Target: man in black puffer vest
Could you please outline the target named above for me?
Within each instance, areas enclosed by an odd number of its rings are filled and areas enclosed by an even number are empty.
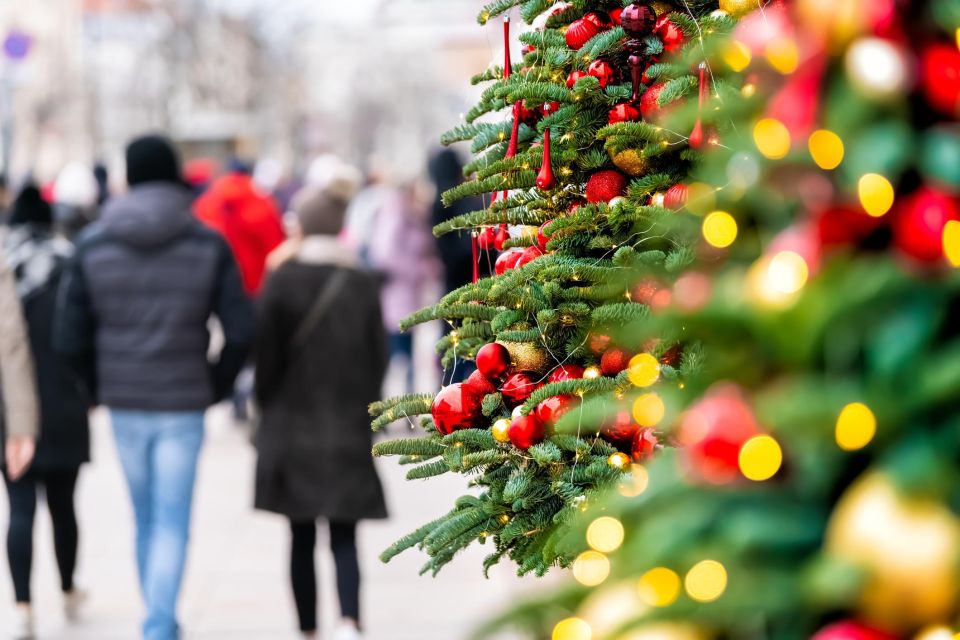
[[[129,193],[107,203],[100,220],[83,233],[60,289],[54,341],[57,349],[73,361],[99,401],[109,408],[117,447],[128,483],[136,517],[138,570],[147,611],[142,633],[146,640],[173,640],[179,637],[175,608],[184,569],[196,464],[203,436],[204,409],[227,396],[247,356],[254,329],[252,305],[243,291],[237,267],[225,240],[192,217],[192,194],[181,179],[179,161],[172,145],[162,137],[143,137],[131,143],[126,152]],[[208,361],[208,320],[215,315],[223,327],[225,344],[215,362]]]

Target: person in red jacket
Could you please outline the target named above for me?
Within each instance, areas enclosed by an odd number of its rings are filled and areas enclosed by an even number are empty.
[[[195,203],[195,214],[203,222],[222,234],[231,248],[238,265],[245,289],[249,295],[254,296],[259,292],[264,276],[267,256],[285,240],[280,211],[274,201],[258,189],[251,178],[249,169],[240,162],[233,161],[229,173],[214,181],[210,187]]]

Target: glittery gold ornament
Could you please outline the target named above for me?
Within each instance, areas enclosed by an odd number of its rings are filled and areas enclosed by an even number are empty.
[[[667,13],[669,13],[675,10],[671,3],[660,0],[656,0],[650,3],[650,5],[655,11],[658,17]]]
[[[507,349],[510,354],[512,367],[513,371],[522,371],[543,372],[549,367],[549,356],[546,350],[532,343],[526,342],[521,342],[499,341]]]
[[[885,474],[873,473],[856,482],[841,499],[833,513],[826,534],[826,551],[830,556],[862,568],[866,579],[860,597],[860,616],[876,626],[900,633],[950,618],[960,595],[956,571],[960,558],[960,521],[941,503],[931,499],[909,497],[902,494]]]
[[[608,465],[617,469],[627,469],[630,465],[630,458],[626,454],[619,452],[611,454],[608,458]]]
[[[507,443],[510,441],[508,433],[511,421],[505,418],[501,418],[494,423],[491,429],[491,432],[495,440],[502,443]]]
[[[758,6],[757,0],[720,0],[719,5],[719,9],[722,10],[735,17],[739,17],[757,9],[759,5]]]
[[[647,160],[639,153],[634,149],[627,149],[611,155],[612,162],[620,169],[631,176],[638,176],[646,172],[648,165]]]

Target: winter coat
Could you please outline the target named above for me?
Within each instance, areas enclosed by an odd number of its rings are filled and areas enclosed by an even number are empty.
[[[134,187],[127,195],[110,201],[100,219],[82,237],[61,286],[54,336],[56,350],[72,358],[101,403],[114,408],[159,411],[199,411],[227,395],[247,356],[254,328],[252,304],[244,293],[233,257],[223,239],[192,217],[190,191],[175,183],[151,182]],[[207,325],[211,315],[217,315],[224,332],[224,346],[214,364],[207,361],[210,338]]]
[[[42,471],[72,470],[88,460],[90,456],[88,414],[92,401],[81,381],[62,356],[54,351],[52,343],[57,287],[73,248],[67,240],[55,237],[50,226],[30,224],[12,226],[3,242],[4,255],[14,274],[28,329],[30,345],[34,361],[40,404],[40,436],[31,469]]]
[[[455,151],[451,149],[443,149],[432,158],[428,168],[430,176],[436,188],[436,192],[431,215],[431,223],[435,226],[463,214],[484,209],[485,206],[481,198],[477,196],[459,199],[448,207],[443,203],[442,196],[444,192],[457,186],[463,182],[462,165]],[[473,249],[470,233],[461,231],[443,234],[436,239],[437,248],[444,267],[444,285],[447,293],[473,281]],[[485,260],[480,260],[481,273],[486,273]]]
[[[272,199],[260,192],[248,174],[229,174],[217,180],[195,203],[194,210],[200,220],[223,235],[233,252],[239,267],[245,290],[252,295],[258,293],[262,285],[267,257],[285,238],[280,211]]]
[[[0,391],[2,391],[3,415],[0,443],[8,436],[37,436],[39,424],[39,412],[33,362],[31,356],[27,330],[12,271],[5,260],[0,260]],[[2,233],[0,233],[0,245],[4,242]],[[0,465],[5,457],[0,453]]]
[[[378,398],[387,360],[386,336],[383,329],[376,281],[371,275],[355,268],[355,259],[331,237],[311,236],[304,240],[297,258],[286,263],[269,276],[259,303],[259,325],[255,350],[256,395],[263,416],[255,441],[258,454],[255,507],[303,521],[323,516],[337,522],[386,517],[384,497],[371,454],[372,437],[367,406]],[[311,330],[305,344],[295,349],[289,342],[336,269],[345,269],[346,279],[322,320]]]

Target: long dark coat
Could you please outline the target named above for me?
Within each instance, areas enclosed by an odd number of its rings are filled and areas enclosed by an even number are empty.
[[[378,398],[387,360],[386,337],[382,323],[377,283],[372,275],[347,267],[289,261],[268,278],[260,301],[258,335],[255,348],[256,370],[256,395],[263,415],[255,440],[258,453],[255,508],[281,513],[297,521],[324,517],[338,522],[387,517],[384,498],[371,455],[372,436],[367,406]],[[297,350],[289,345],[301,322],[336,268],[347,268],[347,277],[324,318],[311,332],[305,344]]]

